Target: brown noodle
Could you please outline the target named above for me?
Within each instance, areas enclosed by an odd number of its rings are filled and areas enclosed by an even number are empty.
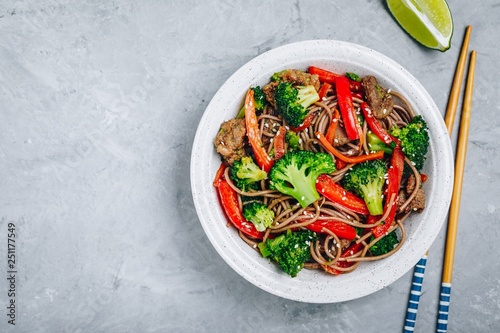
[[[236,187],[229,176],[229,168],[226,168],[224,177],[232,188],[238,193],[240,208],[242,208],[242,202],[241,197],[259,197],[269,208],[275,212],[274,224],[266,230],[264,240],[268,238],[270,234],[277,234],[289,229],[305,228],[309,224],[319,220],[327,220],[333,218],[356,228],[372,228],[385,220],[389,211],[373,224],[367,224],[364,217],[323,197],[310,206],[303,209],[292,197],[284,195],[277,191],[269,189],[265,180],[260,183],[263,190],[245,192]],[[341,273],[349,273],[356,269],[361,262],[379,260],[387,257],[398,251],[403,245],[406,239],[406,231],[403,223],[410,213],[401,214],[414,198],[421,184],[420,174],[406,157],[406,162],[410,167],[416,179],[415,188],[398,210],[398,215],[388,233],[396,230],[400,240],[398,245],[392,251],[380,256],[371,256],[370,247],[377,243],[382,238],[374,238],[370,231],[352,241],[341,240],[336,234],[324,228],[322,233],[317,241],[310,244],[310,249],[312,261],[303,266],[308,269],[322,269],[327,266]],[[332,119],[334,111],[337,106],[337,99],[334,94],[315,103],[309,108],[309,112],[315,114],[314,119],[309,127],[299,133],[301,149],[324,152],[329,153],[322,146],[314,135],[317,131],[325,134]],[[408,101],[399,93],[390,91],[395,100],[396,104],[393,110],[381,123],[384,128],[388,129],[394,126],[403,127],[411,121],[415,114]],[[282,120],[275,112],[272,107],[267,106],[258,118],[262,141],[267,151],[273,151],[273,139],[279,127],[285,125]],[[361,147],[353,142],[336,148],[343,154],[350,156],[355,156],[369,153],[366,139]],[[341,257],[342,251],[354,242],[363,244],[363,249],[346,257]],[[337,183],[353,165],[349,164],[343,168],[334,172],[331,177]],[[257,243],[262,240],[254,240],[239,231],[240,236],[249,246],[258,251]],[[364,101],[354,96],[353,101],[355,108],[359,111],[360,103]],[[369,129],[365,121],[362,130],[362,135],[367,135]],[[391,205],[398,201],[394,194],[389,200]],[[348,267],[337,266],[341,262],[353,263]]]

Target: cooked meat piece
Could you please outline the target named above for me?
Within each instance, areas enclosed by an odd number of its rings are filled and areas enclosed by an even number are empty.
[[[262,89],[266,97],[266,100],[274,107],[276,106],[274,97],[275,91],[278,85],[278,82],[271,82],[262,87]]]
[[[288,69],[279,74],[281,82],[293,82],[297,86],[302,86],[313,85],[317,92],[320,87],[320,83],[318,75],[314,74],[310,74],[300,70],[294,69]],[[275,108],[274,94],[277,87],[279,83],[274,81],[269,83],[262,87],[262,89],[266,97],[266,100]]]
[[[411,211],[415,211],[419,213],[422,212],[425,207],[425,192],[421,187],[419,190],[418,188],[416,195],[413,199],[406,207],[402,212],[403,213],[407,213]],[[399,193],[397,203],[398,211],[399,211],[402,205],[406,202],[409,197],[409,195],[403,190],[402,189]]]
[[[405,190],[408,195],[412,195],[410,194],[413,193],[414,190],[416,185],[416,178],[414,174],[411,174],[408,178]]]
[[[424,210],[425,206],[425,193],[423,189],[424,188],[419,188],[416,195],[409,205],[407,211],[415,211],[419,213],[420,213]]]
[[[347,135],[344,128],[340,126],[337,126],[334,137],[333,142],[333,146],[336,147],[341,146],[351,141],[347,136]]]
[[[223,159],[230,165],[231,165],[245,155],[244,145],[246,133],[245,120],[243,119],[231,119],[221,124],[221,127],[214,140],[214,144],[218,153],[220,153]]]
[[[362,84],[364,88],[366,97],[368,102],[375,117],[379,119],[382,119],[388,116],[393,110],[394,102],[392,95],[389,94],[387,90],[380,86],[377,80],[374,76],[367,76],[362,79]]]
[[[399,211],[401,206],[405,203],[407,199],[406,194],[403,190],[401,190],[398,195],[398,198],[396,203],[397,207],[397,211]]]
[[[298,86],[304,86],[313,85],[317,92],[320,87],[320,83],[318,75],[314,74],[310,74],[300,70],[292,69],[288,69],[280,74],[281,80],[287,82],[294,82]]]

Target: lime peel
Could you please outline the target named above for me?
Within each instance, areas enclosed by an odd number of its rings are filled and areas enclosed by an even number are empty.
[[[404,30],[412,37],[421,44],[429,48],[444,51],[450,48],[453,31],[453,19],[448,5],[445,0],[386,0],[388,6],[391,13]]]

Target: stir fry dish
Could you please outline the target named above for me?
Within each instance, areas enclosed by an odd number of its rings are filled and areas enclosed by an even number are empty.
[[[425,195],[423,183],[428,179],[423,170],[429,145],[429,135],[426,121],[422,116],[415,113],[407,99],[399,93],[381,85],[376,77],[369,75],[361,77],[355,73],[338,74],[322,68],[311,66],[306,70],[288,69],[272,74],[267,85],[249,87],[241,107],[234,117],[222,123],[214,141],[215,150],[221,156],[221,164],[214,178],[214,186],[229,226],[234,227],[243,241],[265,258],[276,264],[285,273],[294,278],[303,269],[316,269],[334,275],[352,272],[363,262],[381,260],[397,252],[406,240],[404,221],[411,215],[425,210]]]

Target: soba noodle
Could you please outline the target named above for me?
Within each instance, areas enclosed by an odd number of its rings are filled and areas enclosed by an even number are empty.
[[[366,216],[361,215],[323,197],[307,207],[301,207],[293,197],[287,196],[275,190],[270,189],[267,179],[260,182],[260,190],[242,191],[233,183],[227,167],[223,176],[238,196],[240,209],[243,209],[242,197],[247,197],[245,202],[257,198],[265,203],[275,214],[274,223],[266,229],[263,240],[259,239],[253,239],[240,231],[239,234],[243,241],[258,251],[257,244],[265,240],[272,234],[278,234],[290,229],[297,229],[304,228],[309,224],[319,220],[335,219],[355,228],[370,229],[384,221],[387,216],[383,216],[373,224],[366,224]],[[351,241],[341,239],[333,232],[323,229],[324,233],[319,234],[318,240],[310,244],[311,260],[303,266],[307,269],[320,269],[332,273],[349,273],[356,269],[361,262],[378,260],[383,259],[397,252],[403,245],[406,239],[406,232],[404,226],[404,221],[412,212],[404,213],[407,207],[417,194],[421,184],[420,173],[406,157],[406,162],[415,176],[416,182],[412,193],[408,195],[404,202],[400,202],[397,216],[388,233],[394,230],[398,233],[399,242],[395,248],[387,253],[379,256],[373,256],[370,251],[371,247],[382,239],[373,237],[371,230]],[[306,150],[329,153],[316,138],[315,133],[319,132],[325,134],[338,106],[337,97],[333,88],[330,95],[315,103],[309,107],[309,113],[316,115],[309,126],[299,133],[300,139],[299,144],[301,150]],[[409,102],[401,94],[388,90],[396,102],[391,114],[379,121],[386,130],[394,126],[404,127],[416,116]],[[279,127],[285,125],[282,119],[273,108],[267,105],[258,118],[262,141],[267,152],[271,152],[273,148],[273,141]],[[361,146],[358,142],[351,142],[336,148],[343,154],[350,156],[356,156],[370,153],[366,138]],[[336,171],[330,175],[335,182],[339,182],[354,164],[347,164],[341,169]],[[341,256],[344,250],[354,242],[364,244],[361,250],[346,256]],[[353,103],[358,113],[363,99],[354,96]],[[369,130],[365,120],[362,129],[362,135],[366,137]],[[387,199],[395,203],[398,199],[394,195]]]

